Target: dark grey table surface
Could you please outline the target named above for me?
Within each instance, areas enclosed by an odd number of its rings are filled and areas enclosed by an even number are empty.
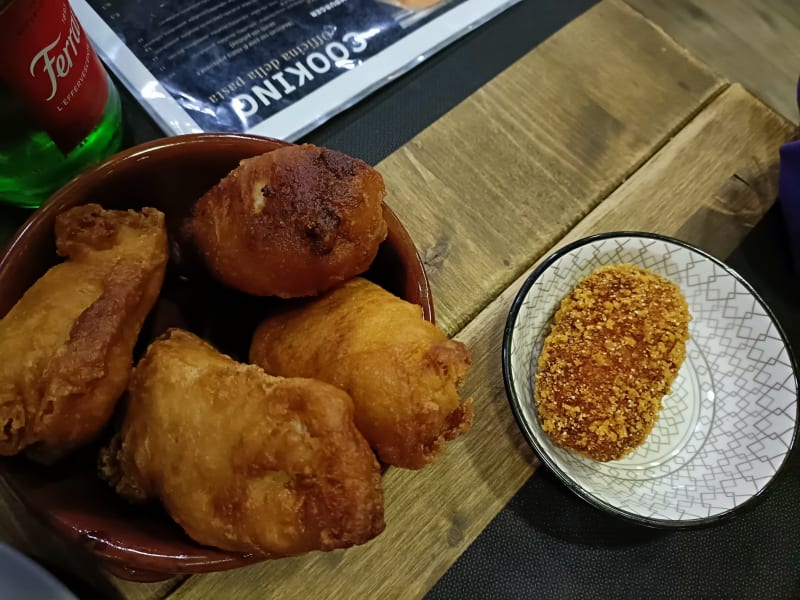
[[[572,494],[544,468],[538,470],[430,592],[428,599],[451,598],[800,598],[800,453],[795,450],[776,481],[762,500],[751,509],[717,525],[693,530],[670,532],[633,525],[600,512]],[[310,134],[303,140],[337,149],[376,164],[540,42],[595,3],[588,0],[525,0]],[[790,267],[787,238],[778,208],[774,206],[727,261],[748,280],[772,308],[795,348],[800,348],[800,278]],[[126,146],[163,135],[130,96],[123,92],[126,124]],[[0,206],[0,245],[6,240],[30,213]],[[82,596],[105,595],[105,591],[70,580]]]

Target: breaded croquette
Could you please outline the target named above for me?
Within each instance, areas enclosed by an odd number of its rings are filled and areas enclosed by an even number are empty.
[[[554,442],[598,461],[619,460],[643,443],[658,419],[664,396],[668,393],[684,359],[690,316],[687,304],[678,286],[653,272],[632,265],[624,264],[603,267],[583,278],[561,304],[554,318],[554,324],[540,354],[535,384],[535,399],[541,426]]]

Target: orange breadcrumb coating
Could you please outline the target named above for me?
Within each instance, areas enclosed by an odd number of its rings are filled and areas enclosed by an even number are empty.
[[[552,331],[546,339],[538,363],[535,397],[539,418],[543,429],[555,443],[599,461],[620,459],[643,443],[657,421],[663,398],[668,393],[684,359],[690,316],[686,302],[678,286],[657,274],[632,265],[623,264],[603,267],[586,276],[562,302],[555,316]]]

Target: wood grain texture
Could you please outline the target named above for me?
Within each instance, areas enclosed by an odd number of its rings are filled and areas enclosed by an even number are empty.
[[[518,431],[507,405],[502,381],[500,355],[503,328],[510,304],[533,265],[456,336],[473,348],[475,363],[464,390],[475,398],[477,418],[472,432],[451,446],[441,461],[418,473],[390,469],[384,482],[387,495],[387,531],[367,546],[342,552],[268,563],[233,572],[191,577],[170,598],[174,600],[227,597],[256,598],[269,594],[280,598],[410,598],[423,596],[511,498],[538,465]],[[774,175],[778,146],[792,135],[792,126],[736,84],[725,91],[555,246],[592,233],[622,229],[642,230],[682,237],[722,256],[737,243],[772,204],[778,183]],[[759,192],[745,193],[730,181],[739,181]]]
[[[792,137],[795,128],[789,121],[757,100],[739,84],[733,84],[691,122],[633,177],[627,181],[564,238],[562,244],[592,233],[632,228],[672,235],[694,244],[724,260],[774,203],[777,191],[780,144]]]
[[[631,8],[617,0],[605,0],[562,29],[378,165],[385,178],[388,191],[387,201],[405,224],[417,244],[431,278],[440,326],[450,335],[461,328],[524,269],[532,257],[540,254],[559,239],[686,122],[687,118],[720,87],[721,81]]]
[[[660,26],[672,37],[696,56],[730,80],[740,82],[789,119],[796,123],[798,116],[796,88],[800,69],[800,3],[796,0],[626,0],[629,4]]]

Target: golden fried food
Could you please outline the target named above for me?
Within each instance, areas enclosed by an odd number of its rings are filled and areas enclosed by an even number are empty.
[[[379,173],[363,162],[334,151],[309,145],[284,147],[244,161],[197,202],[187,228],[212,272],[223,283],[246,293],[262,296],[297,297],[315,295],[367,270],[387,234],[387,226],[383,216],[384,183]]]
[[[645,269],[624,264],[603,267],[586,276],[562,302],[555,316],[553,328],[546,340],[539,358],[535,386],[535,400],[542,428],[556,443],[599,461],[620,459],[643,443],[657,421],[664,396],[668,393],[684,359],[690,316],[686,302],[678,286],[666,279]]]
[[[95,203],[70,209],[57,217],[55,231],[57,252],[68,259],[49,269],[24,295],[0,323],[0,455],[13,455],[25,449],[30,456],[43,462],[50,462],[93,439],[110,419],[116,402],[126,387],[131,372],[133,348],[144,320],[156,300],[163,280],[168,254],[164,215],[153,208],[144,208],[141,212],[104,210]]]
[[[297,309],[269,317],[256,329],[250,351],[250,360],[274,375],[314,377],[333,384],[349,393],[355,404],[355,423],[384,463],[417,470],[432,461],[443,449],[445,442],[468,430],[472,421],[472,400],[461,402],[456,388],[466,375],[471,359],[465,344],[450,340],[432,324],[422,319],[420,307],[402,300],[363,278],[356,278]]]
[[[369,446],[353,424],[353,403],[345,393],[323,382],[298,378],[285,379],[270,376],[257,366],[237,363],[189,332],[173,329],[151,344],[131,379],[127,409],[120,432],[110,447],[101,453],[101,473],[121,495],[138,502],[159,498],[168,512],[196,542],[229,550],[272,556],[292,555],[313,550],[329,550],[363,543],[384,530],[383,499],[379,466]]]

